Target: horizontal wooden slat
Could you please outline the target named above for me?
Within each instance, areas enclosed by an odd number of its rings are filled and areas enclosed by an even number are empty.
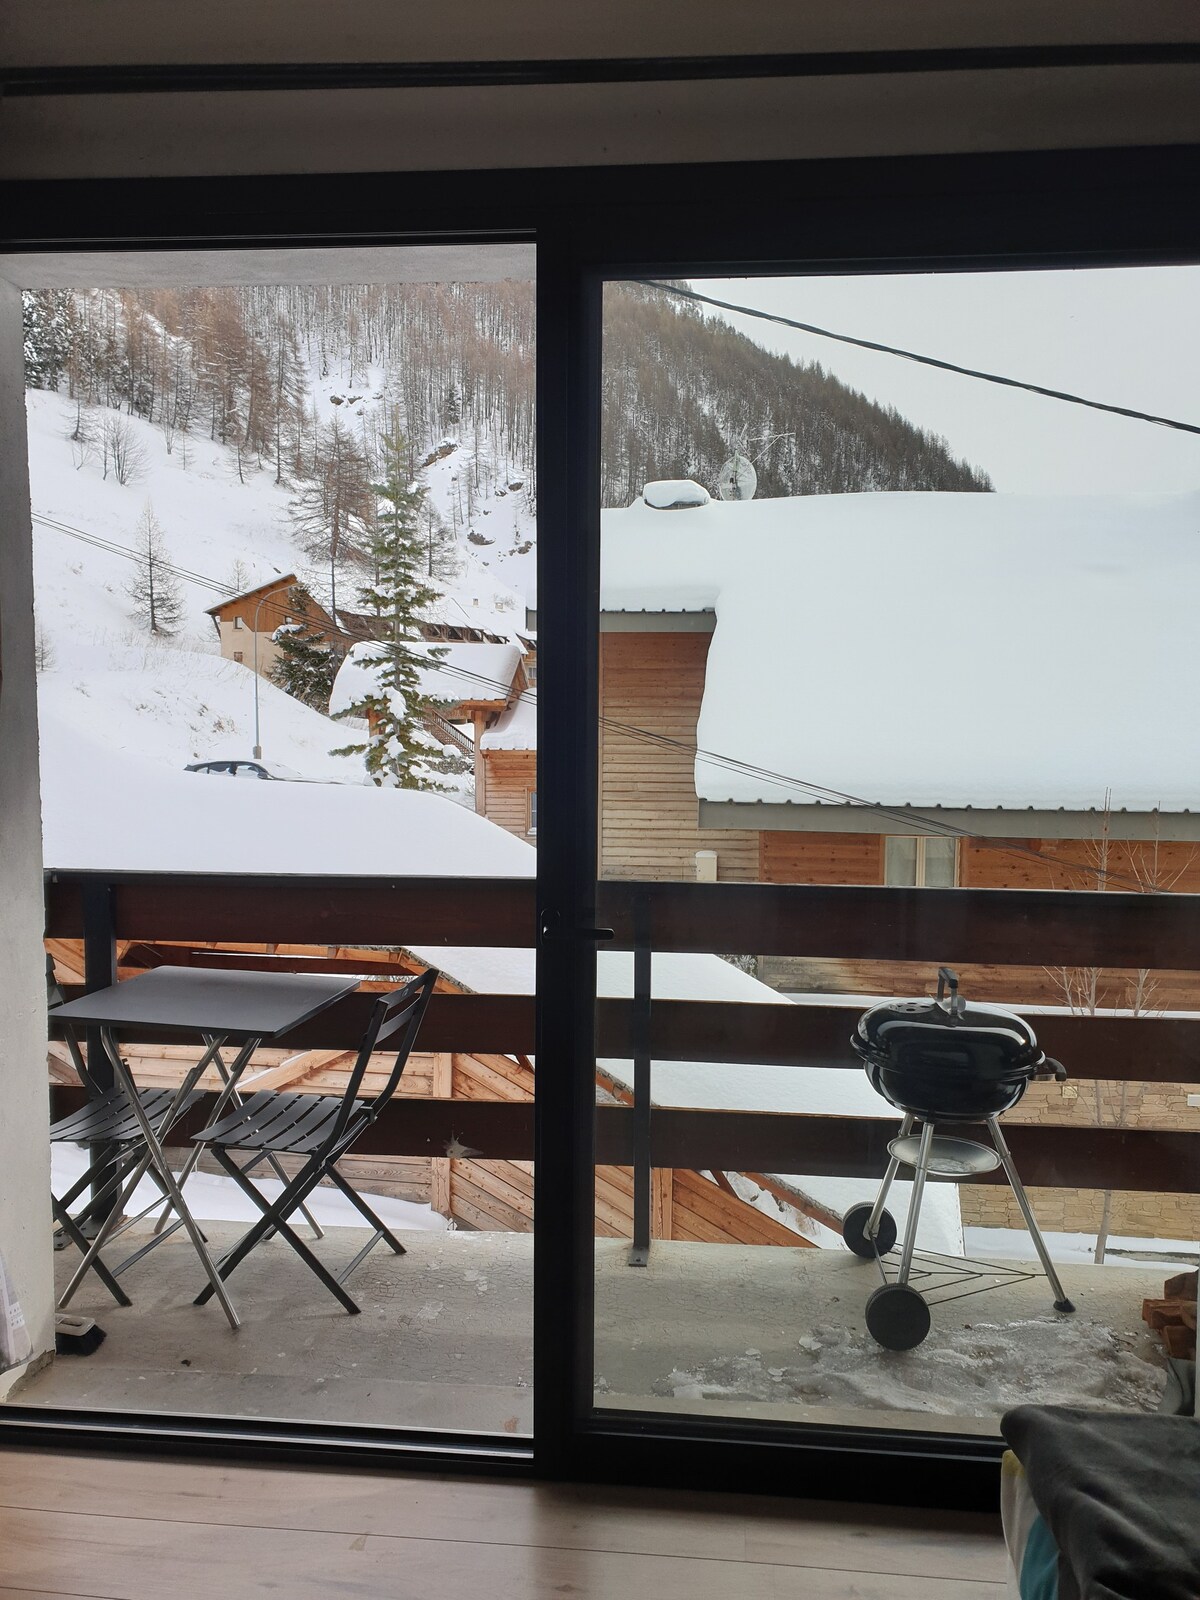
[[[422,1025],[418,1044],[421,1051],[452,1051],[532,1055],[535,1047],[535,1008],[532,996],[434,993]],[[378,999],[378,993],[352,993],[278,1042],[293,1050],[336,1048],[354,1049],[364,1033],[371,1008]],[[178,1035],[150,1029],[123,1029],[121,1039],[131,1043],[178,1043]],[[82,986],[62,986],[67,1000],[84,994]],[[61,1030],[51,1026],[52,1036],[60,1036]]]
[[[660,1168],[773,1172],[877,1178],[887,1163],[887,1141],[896,1135],[897,1124],[888,1120],[662,1108],[654,1111],[651,1127],[651,1164]],[[1109,1128],[1068,1128],[1011,1124],[1005,1133],[1027,1186],[1200,1193],[1200,1134]],[[451,1138],[486,1159],[531,1160],[534,1152],[534,1108],[532,1103],[415,1099],[392,1102],[353,1147],[359,1155],[444,1156]],[[596,1162],[603,1165],[631,1165],[633,1158],[635,1119],[630,1107],[596,1107]],[[202,1127],[216,1099],[207,1094],[173,1130],[168,1143],[181,1144]],[[82,1090],[52,1085],[52,1116],[60,1117],[82,1104]],[[986,1130],[967,1126],[959,1131],[987,1143]],[[975,1181],[1004,1183],[1002,1172]]]
[[[532,879],[426,878],[231,877],[189,874],[50,874],[46,875],[47,934],[52,937],[80,937],[83,931],[81,892],[84,881],[113,883],[115,920],[120,937],[144,940],[258,940],[395,945],[402,944],[531,947],[535,930],[535,888]]]
[[[928,962],[990,962],[1012,965],[1090,965],[1200,971],[1200,895],[981,889],[934,890],[871,887],[626,881],[606,880],[597,886],[600,923],[613,926],[618,946],[632,946],[636,907],[646,905],[654,948]],[[353,879],[134,874],[49,874],[47,878],[47,935],[76,938],[82,933],[81,886],[85,878],[113,883],[117,932],[122,939],[258,939],[336,943],[531,947],[534,942],[535,885],[528,879]]]
[[[728,1002],[662,1000],[652,1007],[652,1052],[656,1059],[846,1068],[858,1065],[848,1043],[862,1005],[763,1005]],[[1200,1083],[1200,1022],[1179,1018],[1045,1015],[1032,1018],[1041,1045],[1066,1065],[1071,1080]],[[536,1016],[533,996],[433,994],[418,1043],[421,1050],[532,1056],[536,1047]],[[357,993],[346,998],[283,1040],[289,1049],[354,1048],[376,996]],[[600,999],[597,1003],[597,1054],[603,1058],[632,1058],[633,1005],[630,1000]],[[177,1043],[177,1036],[141,1029],[124,1035],[130,1043]],[[69,999],[83,992],[78,988],[65,988]]]
[[[1011,965],[1094,965],[1194,970],[1200,968],[1200,895],[979,889],[914,889],[850,886],[670,883],[605,880],[597,886],[599,921],[614,930],[617,946],[632,947],[640,906],[648,911],[651,943],[655,949],[922,961],[927,963],[994,962]]]
[[[532,1103],[413,1098],[392,1101],[352,1147],[356,1156],[391,1155],[414,1157],[443,1157],[452,1138],[475,1154],[492,1159],[531,1160],[534,1152],[534,1109]],[[190,1111],[173,1126],[166,1142],[170,1145],[183,1145],[208,1122],[217,1097],[215,1093],[202,1095]],[[51,1116],[56,1120],[84,1104],[84,1093],[79,1087],[54,1085],[50,1091]]]
[[[758,1113],[655,1109],[651,1127],[651,1158],[653,1166],[879,1178],[888,1160],[887,1142],[897,1133],[897,1123],[867,1118],[817,1117]],[[1068,1128],[1011,1124],[1005,1133],[1024,1182],[1030,1186],[1138,1190],[1152,1192],[1200,1193],[1200,1134],[1117,1129]],[[631,1160],[633,1111],[623,1107],[604,1107],[597,1110],[597,1136],[605,1160]],[[965,1126],[955,1132],[988,1143],[986,1128]],[[1005,1183],[1002,1171],[974,1181]],[[608,1147],[609,1138],[622,1140],[616,1151]]]
[[[814,1067],[854,1067],[860,1065],[848,1043],[865,1004],[764,1005],[729,1002],[658,1000],[652,1006],[651,1047],[655,1059],[753,1063]],[[1094,1017],[1082,1015],[1035,1015],[1029,1018],[1046,1053],[1064,1062],[1071,1078],[1181,1083],[1200,1082],[1200,1020],[1153,1017]],[[598,1002],[597,1054],[603,1057],[632,1057],[633,1001],[603,999]]]

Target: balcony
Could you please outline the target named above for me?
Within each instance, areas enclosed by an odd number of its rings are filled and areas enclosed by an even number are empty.
[[[1142,1299],[1161,1296],[1164,1278],[1197,1258],[1190,1234],[1116,1242],[1106,1265],[1096,1266],[1049,1221],[1075,1318],[1058,1318],[1021,1236],[979,1224],[967,1232],[987,1293],[935,1304],[929,1340],[904,1355],[881,1350],[864,1331],[863,1308],[877,1273],[816,1230],[774,1233],[731,1182],[787,1174],[858,1180],[866,1193],[884,1168],[895,1117],[828,1115],[649,1103],[639,1062],[756,1063],[777,1072],[845,1069],[855,1005],[841,997],[794,1005],[635,997],[632,992],[597,1001],[596,1057],[633,1064],[624,1098],[600,1091],[596,1107],[595,1400],[603,1408],[995,1434],[999,1412],[1022,1398],[1154,1409],[1166,1379],[1162,1347],[1141,1322]],[[355,1152],[359,1188],[388,1183],[395,1201],[428,1208],[406,1234],[403,1260],[377,1251],[356,1276],[364,1315],[348,1318],[279,1241],[260,1248],[233,1281],[245,1326],[232,1336],[211,1308],[194,1308],[198,1263],[180,1235],[130,1271],[134,1307],[118,1310],[91,1278],[72,1306],[97,1316],[109,1337],[87,1360],[60,1359],[17,1392],[20,1404],[348,1421],[525,1435],[532,1425],[533,995],[446,992],[432,997],[410,1094],[396,1098]],[[465,945],[528,948],[533,941],[534,889],[528,881],[233,879],[57,875],[47,881],[47,941],[63,969],[74,959],[93,980],[113,954],[122,974],[154,960],[365,972],[363,989],[298,1031],[281,1054],[291,1063],[310,1052],[318,1066],[292,1084],[318,1094],[337,1090],[336,1053],[354,1047],[371,997],[404,949]],[[718,949],[917,963],[1078,964],[1195,970],[1200,964],[1196,897],[984,891],[860,890],[604,882],[599,912],[621,948],[701,954]],[[1179,1115],[1166,1127],[1061,1125],[1009,1118],[1006,1136],[1037,1207],[1083,1192],[1160,1197],[1184,1216],[1198,1188],[1200,1115]],[[1185,1086],[1200,1079],[1200,1018],[1052,1015],[1036,1018],[1039,1039],[1085,1092],[1095,1083]],[[172,1081],[184,1059],[150,1035],[125,1041],[144,1081]],[[356,1252],[362,1232],[333,1210],[320,1251],[334,1265]],[[196,1207],[218,1251],[241,1230],[217,1200]],[[78,1103],[79,1091],[53,1083],[55,1115]],[[207,1116],[202,1102],[173,1133],[181,1143]],[[648,1250],[645,1268],[629,1266],[631,1240]],[[55,1260],[60,1283],[73,1267],[67,1251]]]

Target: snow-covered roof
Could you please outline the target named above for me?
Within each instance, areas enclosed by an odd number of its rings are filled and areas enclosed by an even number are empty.
[[[701,800],[809,804],[854,798],[885,805],[1091,809],[1179,812],[1200,808],[1200,743],[1188,731],[1190,708],[1200,700],[1200,636],[1194,618],[1200,585],[1200,494],[1081,498],[923,492],[847,494],[705,504],[666,515],[642,502],[602,514],[602,604],[604,611],[708,611],[716,613],[696,740],[702,753],[696,760],[696,791]]]
[[[206,615],[219,616],[229,607],[247,602],[283,589],[287,589],[297,586],[298,580],[294,573],[290,573],[285,576],[277,577],[257,586],[232,595],[206,610]]]
[[[490,876],[525,879],[534,876],[537,852],[523,841],[453,801],[433,793],[319,782],[235,782],[169,768],[135,750],[116,748],[93,729],[66,720],[43,703],[40,713],[44,858],[47,869],[72,870],[380,876]],[[80,797],[80,772],[87,772],[87,800]]]
[[[536,701],[524,693],[510,708],[503,713],[494,726],[483,733],[480,739],[480,748],[484,750],[533,751],[537,750],[537,726]]]
[[[427,658],[429,665],[418,670],[421,697],[435,704],[474,702],[505,704],[523,654],[517,644],[463,643],[440,644],[406,640],[405,648],[415,657]],[[330,701],[330,715],[339,716],[369,695],[380,693],[378,679],[382,647],[373,641],[355,644],[344,659],[335,678]]]
[[[689,479],[651,481],[644,485],[642,498],[645,505],[654,509],[682,509],[709,504],[710,497],[704,487]]]

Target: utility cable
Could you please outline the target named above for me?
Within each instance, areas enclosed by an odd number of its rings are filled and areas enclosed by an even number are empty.
[[[759,309],[720,300],[693,290],[650,279],[639,278],[628,280],[675,297],[768,322],[878,353],[885,353],[937,369],[1135,420],[1139,420],[1192,434],[1200,434],[1200,426],[1170,418],[1108,403],[982,370],[971,368],[897,347],[856,337]]]
[[[882,820],[897,822],[907,829],[917,826],[925,834],[970,842],[996,855],[1032,860],[1053,867],[1040,852],[960,828],[924,811],[890,806],[804,779],[790,776],[603,715],[599,716],[599,725],[608,731],[742,775],[765,781],[812,796],[814,803],[851,806]],[[512,685],[417,649],[404,641],[386,641],[369,632],[336,623],[333,629],[319,629],[352,645],[362,643],[377,645],[382,649],[400,648],[420,669],[438,671],[462,684],[490,691],[490,697],[507,701]],[[141,552],[36,513],[32,520],[97,548],[136,562],[146,559]],[[1088,864],[1060,863],[1065,869],[1096,878],[1099,883],[1146,893],[1147,884],[1133,877]],[[174,576],[234,599],[239,594],[230,585],[162,560],[159,565]],[[265,611],[294,621],[296,607],[268,599],[262,602]],[[536,707],[537,690],[526,689],[519,698]],[[446,647],[430,641],[432,650]]]

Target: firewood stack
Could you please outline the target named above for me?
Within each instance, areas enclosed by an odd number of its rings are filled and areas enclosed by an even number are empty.
[[[1168,1355],[1192,1360],[1196,1359],[1198,1273],[1194,1270],[1173,1276],[1165,1281],[1162,1299],[1146,1298],[1143,1303],[1143,1319],[1151,1329],[1159,1333]]]

